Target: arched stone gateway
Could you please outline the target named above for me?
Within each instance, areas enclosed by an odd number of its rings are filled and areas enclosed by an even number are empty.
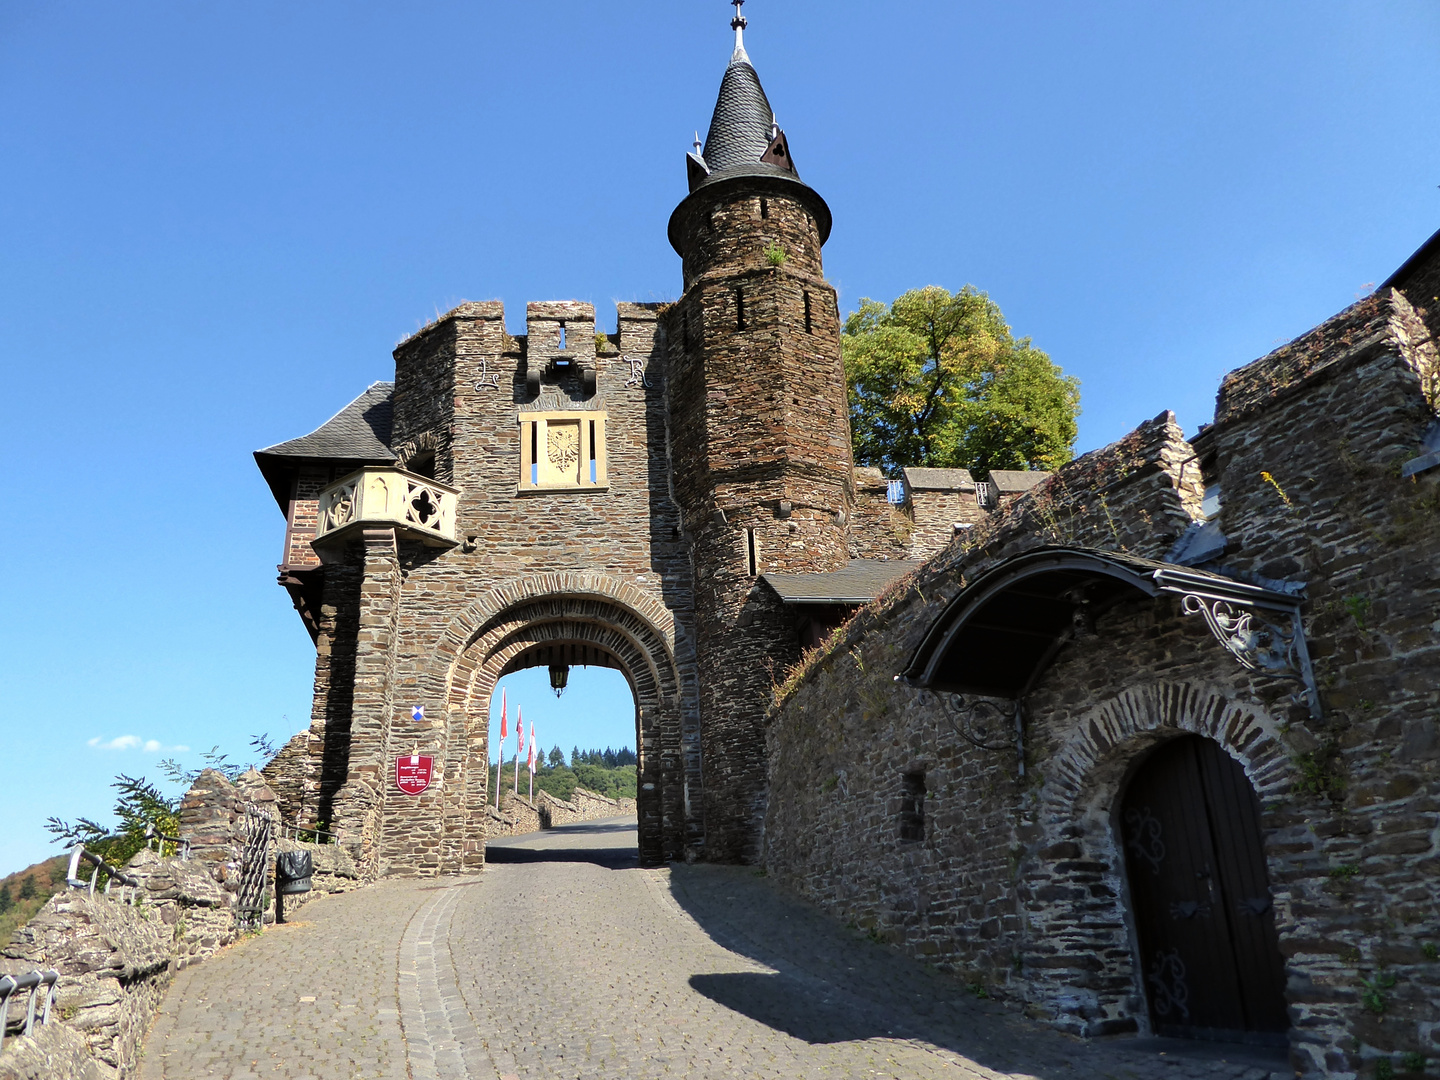
[[[1022,869],[1029,942],[1038,949],[1020,959],[1034,975],[1037,994],[1060,1014],[1075,1016],[1086,1035],[1138,1027],[1175,1034],[1204,1034],[1219,1027],[1227,1035],[1284,1041],[1283,977],[1274,938],[1289,922],[1289,897],[1283,888],[1271,890],[1264,846],[1268,812],[1293,781],[1276,722],[1260,704],[1237,697],[1233,689],[1193,682],[1156,683],[1132,687],[1095,706],[1075,726],[1071,740],[1048,761],[1034,809],[1036,859]],[[1198,984],[1173,942],[1156,933],[1157,921],[1173,932],[1176,921],[1208,928],[1216,938],[1208,947],[1233,949],[1232,963],[1260,970],[1270,982],[1254,989],[1253,1020],[1217,1021],[1203,1010],[1227,993],[1213,983],[1233,976],[1212,971],[1212,983]],[[1169,876],[1177,859],[1199,860],[1198,869],[1219,875],[1216,866],[1203,863],[1206,842],[1233,855],[1246,850],[1247,868],[1231,867],[1225,881],[1204,882],[1206,895],[1179,895],[1184,882]],[[1183,789],[1170,757],[1198,744],[1205,748],[1207,783],[1229,787],[1229,793]],[[1266,923],[1264,941],[1234,940],[1228,925],[1230,912],[1218,913],[1216,905],[1263,901],[1263,910],[1243,916]],[[1158,839],[1150,821],[1127,821],[1128,800],[1140,799],[1160,823]],[[1201,834],[1175,838],[1190,817],[1213,822]],[[1135,874],[1152,875],[1150,855],[1167,876],[1160,889]],[[1156,796],[1157,785],[1174,799],[1163,812]],[[1056,897],[1083,897],[1088,903],[1053,903]],[[1250,890],[1221,900],[1222,887]],[[1180,952],[1189,956],[1198,945],[1188,940]],[[1187,994],[1184,1015],[1174,995]]]
[[[694,766],[687,774],[682,683],[665,630],[617,598],[635,599],[621,582],[571,578],[566,592],[547,594],[542,590],[560,583],[544,579],[518,583],[468,612],[465,618],[478,620],[467,633],[454,626],[446,631],[445,642],[464,642],[456,649],[436,648],[430,671],[449,658],[442,684],[448,715],[465,728],[467,742],[484,743],[493,690],[501,675],[525,665],[537,646],[584,646],[599,652],[624,674],[636,699],[640,849],[642,861],[651,864],[683,857],[688,839],[703,836],[703,823],[687,809],[700,806],[698,761],[694,752],[688,756]],[[489,614],[488,608],[506,599],[513,603]],[[472,801],[483,787],[483,775],[474,792],[466,798]]]

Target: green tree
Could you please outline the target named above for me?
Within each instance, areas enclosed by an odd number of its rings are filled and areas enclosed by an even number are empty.
[[[18,891],[18,899],[23,900],[29,900],[35,898],[37,891],[36,883],[33,875],[29,875],[24,878]]]
[[[548,763],[551,768],[557,768],[564,767],[565,763],[565,758],[563,752],[556,744],[549,753],[548,758]]]
[[[145,829],[152,824],[159,832],[176,836],[179,826],[178,799],[168,797],[155,785],[143,778],[134,778],[120,774],[112,785],[119,793],[114,809],[117,826],[106,826],[82,817],[73,823],[51,817],[45,826],[59,841],[68,845],[81,844],[114,866],[121,867],[146,844]]]
[[[0,886],[0,916],[10,911],[14,905],[14,899],[11,892],[9,882]]]
[[[865,298],[845,322],[842,338],[856,464],[880,467],[892,476],[902,466],[963,467],[980,477],[991,469],[1055,468],[1071,459],[1079,405],[1079,386],[1027,338],[1016,339],[995,302],[969,285],[954,294],[936,285],[908,292],[889,305]]]

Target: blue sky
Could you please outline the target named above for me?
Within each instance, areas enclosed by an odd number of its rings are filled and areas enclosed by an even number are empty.
[[[504,299],[515,329],[528,299],[665,300],[679,294],[680,265],[665,241],[665,220],[684,192],[683,155],[696,128],[703,136],[731,44],[724,0],[474,3],[29,4],[0,0],[0,354],[10,430],[0,599],[1,873],[49,853],[44,817],[105,814],[115,772],[155,774],[155,759],[217,745],[239,757],[255,732],[282,738],[307,723],[313,650],[275,577],[283,521],[252,463],[250,451],[311,430],[372,381],[392,375],[392,344],[459,300]],[[837,223],[824,257],[845,309],[927,284],[987,289],[1013,324],[1083,383],[1080,451],[1107,443],[1168,407],[1190,431],[1209,418],[1219,378],[1364,295],[1440,225],[1440,9],[1430,0],[1121,3],[750,0],[747,42],[804,177],[829,200]],[[595,689],[568,692],[541,737],[564,746],[633,743],[633,705],[600,675]]]

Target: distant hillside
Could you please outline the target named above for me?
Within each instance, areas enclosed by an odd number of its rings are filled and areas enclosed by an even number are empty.
[[[14,931],[28,922],[55,893],[63,890],[68,862],[68,856],[56,856],[0,879],[0,945],[8,943]]]
[[[534,786],[536,792],[545,791],[564,801],[568,801],[577,786],[613,799],[637,797],[637,770],[635,753],[629,749],[580,751],[578,747],[572,752],[568,765],[562,752],[557,746],[548,754],[542,754],[538,765]],[[529,791],[529,776],[523,761],[518,776],[520,793],[525,796]],[[504,783],[506,790],[514,789],[515,775],[513,761],[505,766]],[[491,792],[495,781],[495,767],[492,763],[490,770]]]

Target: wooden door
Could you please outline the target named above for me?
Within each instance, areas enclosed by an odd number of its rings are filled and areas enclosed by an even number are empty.
[[[1283,1043],[1288,1020],[1284,998],[1284,974],[1262,846],[1259,801],[1242,768],[1212,740],[1190,734],[1162,745],[1144,761],[1124,792],[1120,817],[1130,894],[1153,1030],[1159,1035]]]

